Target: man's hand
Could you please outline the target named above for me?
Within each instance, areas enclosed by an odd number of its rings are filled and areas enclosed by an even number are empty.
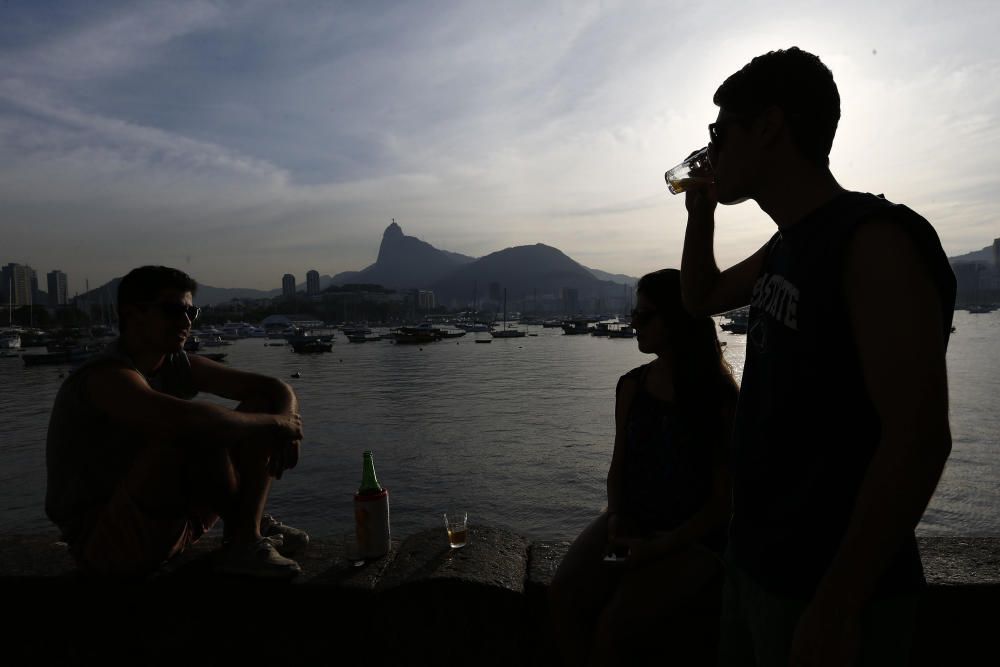
[[[283,472],[288,469],[295,467],[298,461],[303,435],[301,416],[295,412],[287,414],[274,415],[277,432],[277,443],[273,449],[268,466],[269,473],[277,479],[281,479]]]
[[[692,180],[685,190],[685,205],[689,215],[689,219],[699,221],[713,218],[718,202],[714,181],[703,183]]]
[[[800,617],[793,639],[790,654],[790,667],[849,667],[856,662],[860,647],[861,635],[860,612],[846,610],[838,605],[814,599]]]
[[[301,441],[303,436],[301,416],[295,412],[290,413],[273,415],[275,422],[275,439],[283,441],[292,441],[296,440]]]

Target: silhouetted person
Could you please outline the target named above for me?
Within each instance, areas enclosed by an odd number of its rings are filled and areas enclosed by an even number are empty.
[[[289,386],[276,379],[232,369],[197,355],[187,355],[182,347],[200,310],[191,304],[197,284],[180,270],[146,265],[124,276],[117,291],[121,337],[66,378],[57,396],[48,429],[46,513],[60,529],[81,569],[98,575],[144,576],[200,538],[221,516],[224,520],[223,548],[216,563],[223,572],[268,577],[288,577],[300,572],[297,563],[278,552],[290,555],[306,546],[308,535],[263,513],[272,481],[298,461],[302,432],[296,397]],[[192,399],[200,390],[242,402],[235,410]]]
[[[734,490],[721,656],[722,665],[905,665],[912,637],[915,603],[925,581],[913,532],[936,486],[951,449],[945,357],[955,298],[955,280],[934,229],[920,216],[879,196],[843,190],[830,171],[828,158],[840,115],[840,98],[830,70],[814,55],[793,48],[761,55],[723,82],[713,97],[720,110],[709,131],[714,184],[687,191],[688,219],[682,266],[683,301],[692,313],[707,315],[751,304],[746,359],[734,434]],[[779,228],[769,242],[749,258],[720,273],[712,254],[716,202],[733,203],[752,198]]]
[[[737,385],[723,357],[712,318],[691,318],[681,304],[679,271],[667,269],[643,276],[638,285],[638,306],[632,318],[640,351],[657,356],[655,360],[620,377],[616,391],[616,431],[613,455],[607,481],[608,507],[573,543],[557,571],[550,589],[550,606],[557,645],[567,665],[635,664],[637,643],[655,635],[663,651],[655,660],[668,660],[672,647],[689,639],[678,635],[675,624],[662,624],[664,618],[683,616],[693,598],[717,588],[729,511],[730,484],[727,455],[737,396]],[[603,562],[609,548],[629,554],[621,565]]]

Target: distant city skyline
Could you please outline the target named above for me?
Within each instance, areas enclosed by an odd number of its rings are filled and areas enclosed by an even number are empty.
[[[0,4],[0,135],[1,261],[65,271],[79,293],[143,264],[175,265],[209,285],[273,290],[278,276],[313,269],[330,276],[375,262],[380,232],[394,218],[410,233],[441,249],[476,257],[517,245],[547,243],[589,267],[632,275],[679,264],[685,217],[683,197],[668,194],[661,174],[708,138],[706,128],[718,111],[710,100],[717,85],[757,54],[794,44],[818,54],[833,71],[842,95],[842,117],[830,167],[844,187],[882,193],[930,219],[950,256],[981,249],[999,235],[1000,50],[992,33],[1000,18],[996,2],[956,2],[945,12],[930,2],[761,3],[511,2],[350,3],[303,0],[291,6],[260,1],[45,3],[11,0]],[[750,204],[719,208],[716,252],[721,267],[737,262],[764,244],[776,229],[764,213]]]

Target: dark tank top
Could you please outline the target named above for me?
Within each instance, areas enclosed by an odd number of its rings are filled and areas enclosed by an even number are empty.
[[[66,541],[72,543],[78,539],[86,513],[109,500],[131,467],[138,449],[148,437],[134,428],[114,421],[94,405],[88,392],[87,379],[94,369],[110,364],[126,367],[138,371],[133,361],[124,353],[116,339],[104,352],[88,361],[70,374],[63,383],[57,395],[49,423],[46,448],[47,481],[45,507],[46,514],[61,530]],[[197,394],[187,353],[182,351],[167,356],[157,373],[146,379],[153,389],[178,398],[191,399]]]
[[[700,425],[697,418],[682,409],[674,402],[663,401],[647,391],[645,379],[648,365],[631,370],[618,381],[618,392],[626,378],[633,378],[637,386],[628,411],[625,439],[623,509],[626,514],[636,520],[642,533],[648,535],[655,531],[668,531],[677,528],[703,508],[711,496],[717,443],[711,441],[717,425]],[[724,549],[726,534],[725,525],[705,539],[704,544],[717,551]]]
[[[775,234],[766,247],[766,259],[753,291],[747,339],[747,351],[734,432],[734,510],[729,539],[738,565],[765,587],[796,598],[809,598],[828,568],[846,532],[861,484],[881,436],[880,420],[867,390],[842,287],[847,249],[857,227],[873,219],[894,221],[914,239],[940,295],[944,341],[948,343],[955,297],[955,279],[935,231],[927,221],[909,209],[870,194],[845,192],[789,229]],[[924,580],[915,538],[911,531],[877,585],[876,596],[918,591]],[[886,308],[892,308],[892,295],[886,295]]]

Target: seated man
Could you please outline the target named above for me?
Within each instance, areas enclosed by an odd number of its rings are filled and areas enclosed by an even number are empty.
[[[180,270],[146,265],[130,272],[121,282],[117,293],[121,336],[107,350],[70,374],[57,395],[48,430],[46,514],[60,529],[81,569],[91,573],[122,576],[145,576],[195,542],[221,517],[224,522],[223,547],[216,564],[223,572],[269,577],[289,577],[301,572],[297,562],[287,557],[307,545],[307,534],[279,523],[263,512],[272,481],[297,463],[303,433],[296,398],[290,387],[277,379],[231,369],[197,355],[187,355],[182,347],[200,310],[191,304],[197,283]],[[235,409],[192,399],[200,390],[241,402]]]

